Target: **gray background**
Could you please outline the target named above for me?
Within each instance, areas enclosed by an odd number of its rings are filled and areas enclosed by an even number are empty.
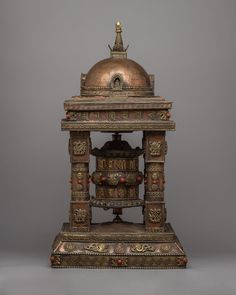
[[[1,179],[0,246],[1,250],[0,271],[0,294],[104,294],[109,292],[119,294],[235,294],[236,286],[232,276],[235,265],[235,205],[235,138],[236,46],[236,1],[201,0],[143,1],[119,0],[85,1],[39,0],[0,0],[0,84],[1,106]],[[48,266],[48,258],[52,241],[64,221],[68,220],[69,198],[69,158],[67,152],[68,133],[60,131],[60,119],[64,117],[63,100],[80,92],[80,72],[86,73],[93,64],[109,55],[107,45],[114,43],[114,22],[119,19],[123,25],[123,39],[125,44],[130,44],[128,56],[142,64],[147,71],[156,75],[156,94],[163,95],[174,102],[172,116],[177,125],[177,131],[169,133],[167,137],[169,145],[166,167],[167,188],[166,195],[168,218],[176,231],[190,259],[189,267],[186,271],[75,270],[51,270]],[[111,136],[95,132],[92,136],[94,145],[100,146]],[[123,214],[130,220],[139,221],[141,210],[130,209]],[[101,210],[94,210],[94,221],[104,221],[112,215]],[[141,135],[134,134],[123,136],[134,146],[141,144]]]

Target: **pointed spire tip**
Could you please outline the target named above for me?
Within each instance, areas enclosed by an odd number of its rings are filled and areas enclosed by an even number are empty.
[[[120,21],[117,21],[115,27],[116,34],[117,33],[121,33],[122,31],[122,29]]]
[[[111,50],[111,56],[114,57],[121,57],[126,58],[127,56],[126,52],[127,48],[125,49],[124,49],[122,37],[122,31],[121,22],[119,21],[117,21],[115,25],[115,29],[116,35],[114,45],[112,49],[109,47]]]

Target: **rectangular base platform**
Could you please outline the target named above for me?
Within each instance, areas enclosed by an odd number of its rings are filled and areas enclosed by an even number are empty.
[[[92,224],[90,232],[80,232],[71,230],[68,223],[64,223],[61,231],[56,237],[52,247],[51,262],[51,266],[57,268],[79,267],[84,268],[144,268],[148,269],[155,268],[185,268],[187,263],[187,257],[178,239],[169,223],[165,223],[164,231],[160,232],[146,232],[143,224],[112,223]]]

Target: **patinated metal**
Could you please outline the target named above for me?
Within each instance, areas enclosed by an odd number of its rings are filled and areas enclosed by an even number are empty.
[[[163,97],[154,95],[154,76],[147,73],[142,66],[127,57],[127,49],[123,45],[121,24],[117,21],[115,43],[113,47],[109,46],[110,50],[110,57],[95,64],[87,73],[81,75],[81,95],[72,97],[64,102],[66,117],[61,121],[62,130],[70,131],[69,149],[71,168],[71,195],[69,223],[65,223],[53,243],[51,258],[51,267],[122,268],[185,268],[187,263],[186,255],[170,224],[166,222],[166,212],[164,195],[165,189],[165,180],[164,165],[167,152],[166,131],[175,130],[175,122],[171,120],[170,110],[173,104]],[[127,222],[121,218],[123,208],[138,207],[142,207],[143,223],[135,223]],[[114,132],[113,139],[104,144],[102,148],[93,148],[90,136],[91,131],[104,132]],[[115,218],[104,223],[96,224],[92,221],[92,206],[107,210],[112,209]],[[143,142],[142,147],[132,148],[127,141],[122,140],[120,132],[143,131]],[[96,156],[96,170],[89,176],[89,167],[90,155]],[[144,156],[144,171],[139,171],[139,156]],[[144,182],[144,196],[139,196],[139,185]],[[95,185],[95,196],[90,195],[90,185]]]
[[[138,206],[142,206],[143,204],[142,200],[139,200],[139,191],[138,186],[143,182],[143,174],[138,169],[139,164],[138,157],[144,151],[138,147],[136,149],[132,149],[128,142],[121,140],[121,134],[113,134],[113,140],[108,142],[100,149],[94,148],[90,153],[98,158],[96,158],[97,167],[96,171],[92,173],[92,180],[96,187],[96,195],[92,202],[93,206],[108,208],[118,208]]]

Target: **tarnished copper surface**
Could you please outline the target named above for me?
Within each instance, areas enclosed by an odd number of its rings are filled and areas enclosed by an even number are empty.
[[[166,224],[164,232],[156,233],[147,232],[142,224],[119,224],[109,223],[107,224],[96,224],[92,225],[90,233],[77,232],[71,232],[68,224],[64,224],[62,230],[55,240],[53,246],[53,252],[51,256],[51,263],[54,268],[72,267],[101,268],[186,268],[187,259],[182,247],[170,225]]]
[[[100,61],[93,66],[88,72],[87,74],[82,74],[81,79],[81,96],[96,96],[100,97],[107,96],[121,96],[126,97],[131,96],[135,97],[146,96],[154,96],[154,86],[153,75],[148,75],[144,68],[136,62],[127,58],[126,48],[124,50],[121,32],[122,32],[120,22],[116,26],[116,37],[113,49],[109,46],[111,50],[111,57]]]
[[[164,168],[167,151],[166,132],[175,129],[175,122],[170,119],[171,102],[160,96],[154,96],[154,76],[149,74],[137,63],[127,58],[127,48],[123,45],[121,24],[117,21],[115,43],[113,47],[109,46],[110,50],[110,57],[97,63],[89,70],[88,74],[81,74],[81,95],[72,97],[64,102],[66,114],[61,123],[62,130],[70,131],[69,149],[71,168],[71,197],[69,213],[69,223],[64,224],[62,229],[55,239],[52,247],[51,262],[51,267],[126,268],[185,268],[187,263],[187,257],[179,241],[170,224],[166,222],[165,189],[165,173]],[[101,148],[92,147],[90,131],[109,132],[115,132],[113,140],[109,141]],[[143,131],[142,147],[133,148],[125,141],[121,140],[120,132]],[[112,209],[115,218],[104,223],[94,224],[92,218],[92,207],[96,207],[107,210]],[[140,206],[143,223],[131,223],[121,219],[122,210]],[[96,156],[96,170],[89,175],[89,166],[91,155]],[[139,155],[144,156],[144,171],[139,171]],[[144,180],[144,195],[139,196],[139,185]],[[90,186],[96,184],[95,196],[91,196]]]
[[[123,80],[124,86],[129,87],[150,87],[151,84],[149,76],[142,66],[130,59],[125,59],[109,58],[98,62],[90,69],[86,76],[84,85],[88,87],[94,87],[92,86],[101,87],[110,87],[111,82],[112,78],[116,73],[120,74]]]

